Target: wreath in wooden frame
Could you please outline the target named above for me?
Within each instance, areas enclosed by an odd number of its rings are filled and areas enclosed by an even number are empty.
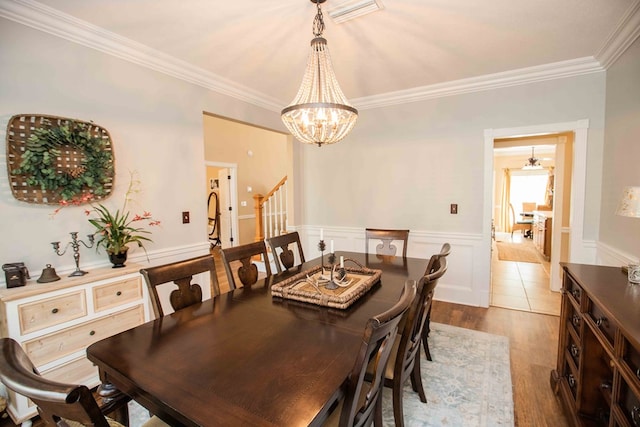
[[[57,204],[61,201],[74,200],[79,201],[84,200],[87,193],[91,195],[90,199],[97,200],[102,199],[110,194],[113,183],[114,161],[110,136],[106,130],[92,123],[51,116],[25,116],[13,116],[10,122],[7,136],[8,166],[13,194],[19,200],[35,203]]]

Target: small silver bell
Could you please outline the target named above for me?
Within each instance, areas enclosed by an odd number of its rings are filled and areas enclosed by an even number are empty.
[[[60,280],[60,278],[56,273],[54,268],[49,264],[47,264],[45,268],[43,270],[41,275],[37,280],[38,283],[44,283],[53,282],[59,280]]]

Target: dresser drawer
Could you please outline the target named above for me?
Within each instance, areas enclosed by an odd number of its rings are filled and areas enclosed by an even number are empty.
[[[71,293],[44,299],[18,306],[18,314],[21,334],[25,334],[36,331],[88,315],[84,290],[79,290]]]
[[[632,373],[640,389],[640,351],[636,348],[624,337],[624,348],[623,361],[627,366]]]
[[[564,281],[563,286],[564,290],[569,297],[577,305],[575,306],[581,307],[581,302],[583,291],[581,287],[572,279],[570,275],[564,275]]]
[[[572,334],[570,333],[566,335],[568,339],[567,348],[567,352],[569,356],[574,363],[576,367],[579,367],[580,356],[581,352],[580,344],[575,341]]]
[[[144,321],[144,307],[140,305],[130,309],[97,319],[75,327],[69,328],[23,343],[23,347],[34,364],[39,366],[84,349],[92,343],[136,326]]]
[[[609,351],[613,352],[613,346],[616,332],[618,327],[614,320],[608,318],[602,309],[596,304],[590,301],[589,306],[588,315],[595,324],[597,329],[609,344]]]
[[[94,307],[96,312],[102,311],[114,307],[130,302],[138,300],[142,298],[142,292],[141,281],[139,277],[135,277],[130,279],[95,287],[93,290]]]
[[[625,381],[621,381],[619,401],[620,408],[624,414],[629,424],[636,427],[640,427],[640,402],[639,397],[634,394],[628,386]]]
[[[581,334],[582,328],[581,328],[583,320],[582,317],[571,302],[567,300],[566,308],[567,306],[567,316],[566,320],[568,329],[572,330],[579,339],[581,338]]]
[[[85,384],[91,386],[91,383],[99,383],[98,370],[96,366],[90,361],[85,356],[65,364],[61,365],[49,370],[41,372],[42,376],[51,380],[69,384]]]

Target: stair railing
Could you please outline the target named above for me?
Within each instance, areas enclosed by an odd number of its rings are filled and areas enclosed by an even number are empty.
[[[287,176],[285,176],[275,185],[273,189],[264,196],[257,194],[253,195],[256,221],[256,228],[255,241],[260,241],[281,234],[287,230]]]

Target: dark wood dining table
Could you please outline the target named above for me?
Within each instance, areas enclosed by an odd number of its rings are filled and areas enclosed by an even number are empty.
[[[382,270],[381,281],[346,309],[336,309],[270,296],[270,286],[295,274],[320,264],[319,258],[263,280],[250,287],[241,288],[178,311],[93,344],[87,350],[88,358],[99,368],[102,381],[110,383],[171,425],[200,426],[295,426],[318,425],[324,420],[332,403],[340,398],[347,377],[355,361],[367,319],[390,308],[398,300],[406,278],[419,279],[424,273],[428,260],[396,257],[382,260],[375,255],[338,251],[337,257],[344,256],[346,266],[353,259],[370,268]]]

